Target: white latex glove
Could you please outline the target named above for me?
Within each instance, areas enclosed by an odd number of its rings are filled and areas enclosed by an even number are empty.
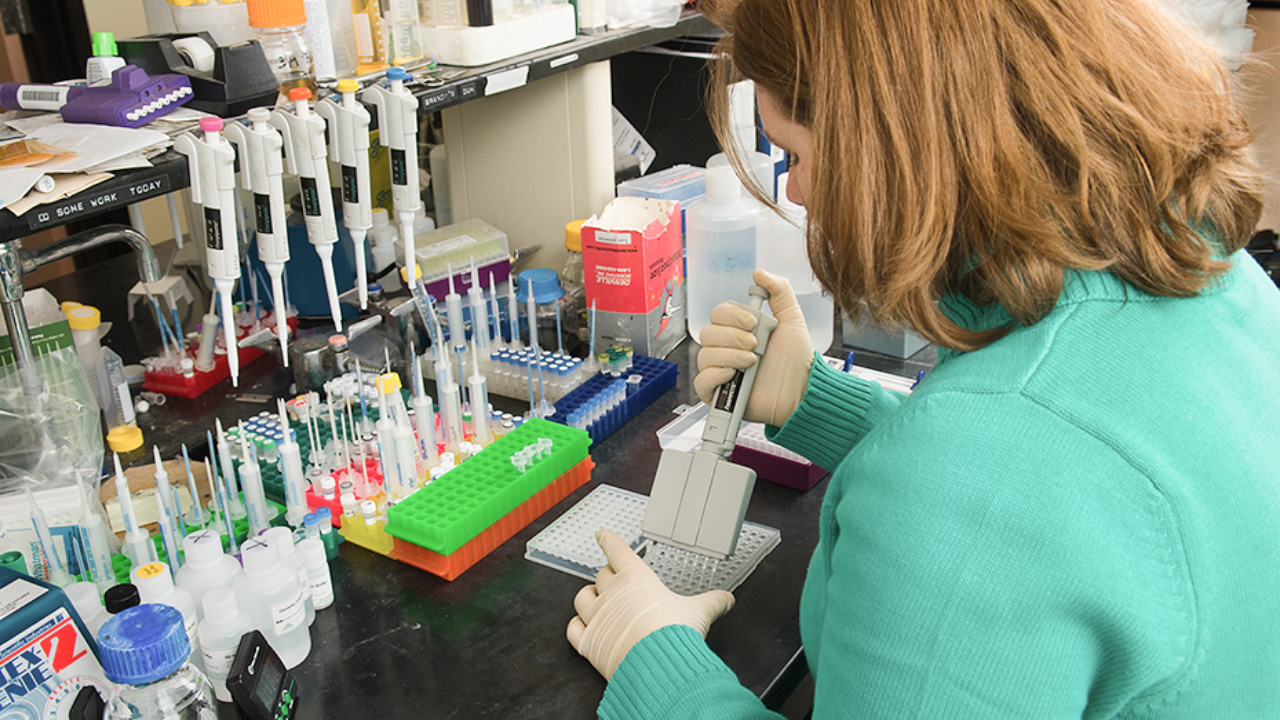
[[[570,644],[608,680],[634,645],[650,633],[668,625],[682,624],[693,628],[705,637],[712,623],[733,608],[734,598],[730,592],[716,590],[693,596],[683,596],[670,591],[636,553],[615,534],[607,530],[599,530],[595,536],[609,561],[597,574],[596,583],[585,587],[575,596],[574,607],[578,614],[568,624],[567,635]]]
[[[753,282],[770,293],[769,307],[778,324],[771,334],[757,372],[743,419],[782,427],[798,405],[806,387],[813,360],[814,350],[800,307],[789,281],[758,268],[753,275]],[[710,314],[710,324],[702,330],[699,340],[701,347],[697,359],[699,372],[694,381],[694,389],[703,402],[710,403],[715,388],[731,380],[737,370],[744,370],[756,363],[754,329],[757,321],[741,302],[729,301],[716,306]]]

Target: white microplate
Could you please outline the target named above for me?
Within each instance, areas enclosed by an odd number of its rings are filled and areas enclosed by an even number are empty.
[[[529,560],[592,582],[606,560],[595,539],[596,530],[603,528],[611,530],[644,556],[646,562],[672,591],[685,595],[692,595],[714,589],[734,590],[781,541],[780,530],[749,522],[744,522],[735,554],[722,561],[651,541],[643,537],[640,530],[648,500],[646,496],[608,485],[602,484],[528,542],[525,557]]]

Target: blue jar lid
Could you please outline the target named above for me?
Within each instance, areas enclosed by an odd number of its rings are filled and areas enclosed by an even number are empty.
[[[395,66],[390,68],[386,71],[385,75],[388,80],[405,80],[409,78],[409,74],[403,67]]]
[[[527,302],[531,286],[535,303],[539,304],[548,303],[563,297],[565,293],[561,286],[559,277],[555,270],[544,268],[534,268],[518,273],[518,283],[517,300],[522,303]]]
[[[181,613],[172,606],[148,603],[131,607],[111,617],[100,629],[98,637],[101,664],[108,679],[118,684],[141,685],[159,680],[178,670],[189,659],[190,645]]]

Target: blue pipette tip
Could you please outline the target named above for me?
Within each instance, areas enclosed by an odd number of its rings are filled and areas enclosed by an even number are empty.
[[[926,371],[923,370],[919,371],[915,380],[910,387],[913,391],[920,383],[925,377]]]
[[[855,352],[851,350],[846,356],[842,368],[842,372],[848,372],[854,366]]]

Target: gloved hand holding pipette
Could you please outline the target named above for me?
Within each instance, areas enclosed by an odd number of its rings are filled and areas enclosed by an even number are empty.
[[[595,537],[609,562],[597,573],[595,584],[584,587],[573,599],[577,614],[566,627],[569,643],[608,680],[633,646],[653,631],[672,625],[687,625],[706,637],[712,623],[728,612],[734,606],[734,596],[727,591],[715,590],[694,596],[683,596],[671,591],[630,547],[610,530],[600,530]]]
[[[782,426],[798,405],[806,389],[815,351],[791,284],[785,279],[758,268],[753,275],[754,282],[769,293],[769,307],[778,324],[762,357],[743,420]],[[701,333],[698,360],[699,373],[694,380],[694,389],[703,402],[710,404],[716,388],[730,381],[736,371],[748,369],[758,361],[751,349],[756,347],[757,337],[753,332],[757,319],[740,303],[731,301],[720,304],[711,311],[711,323]]]

